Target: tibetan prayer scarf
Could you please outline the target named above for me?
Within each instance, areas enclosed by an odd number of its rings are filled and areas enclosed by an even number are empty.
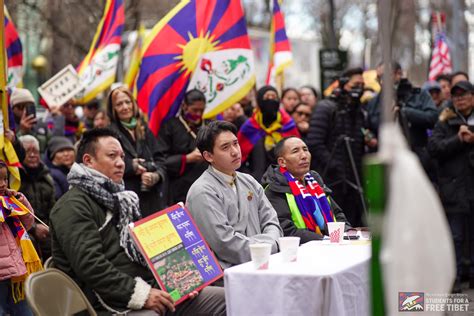
[[[307,229],[320,234],[324,230],[327,223],[336,221],[330,206],[328,199],[325,194],[324,191],[309,171],[304,177],[306,185],[301,184],[301,182],[293,177],[287,169],[280,167],[280,172],[284,175],[287,180],[297,205]]]
[[[42,270],[42,266],[41,261],[26,230],[19,217],[26,215],[30,212],[27,207],[23,205],[20,201],[13,196],[0,196],[0,223],[5,222],[10,229],[21,251],[23,260],[27,271],[24,275],[11,278],[12,288],[12,296],[15,303],[24,299],[25,299],[25,295],[24,282],[31,273]]]
[[[265,137],[265,149],[268,151],[272,149],[282,138],[289,136],[294,136],[301,137],[294,121],[285,111],[280,109],[277,115],[277,119],[268,127],[265,126],[262,121],[262,113],[259,111],[255,111],[251,118],[248,119],[242,126],[238,134],[238,138],[242,154],[242,162],[246,161],[253,149],[253,148],[262,137]]]

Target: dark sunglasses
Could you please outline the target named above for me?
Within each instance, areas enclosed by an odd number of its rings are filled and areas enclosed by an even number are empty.
[[[100,107],[96,104],[88,104],[84,106],[88,109],[97,109]]]
[[[300,116],[304,116],[309,117],[311,116],[311,113],[302,112],[300,111],[296,111],[295,113]]]

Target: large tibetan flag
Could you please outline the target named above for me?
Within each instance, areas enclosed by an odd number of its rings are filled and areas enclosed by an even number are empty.
[[[5,46],[7,57],[7,65],[8,69],[7,76],[7,86],[12,88],[17,86],[21,82],[23,73],[23,62],[22,45],[17,31],[14,26],[5,6],[4,7],[4,18],[5,40]]]
[[[149,126],[156,135],[162,122],[176,115],[182,102],[186,91],[197,88],[205,94],[207,102],[204,117],[209,118],[215,116],[244,97],[253,86],[255,81],[253,55],[246,27],[246,23],[240,0],[183,0],[156,25],[145,40],[144,51],[137,83],[137,98],[139,106],[149,117]]]
[[[86,88],[81,94],[77,96],[80,103],[86,103],[95,98],[97,94],[108,88],[115,80],[116,71],[118,62],[125,17],[123,0],[107,0],[103,16],[99,24],[88,54],[78,67],[77,70]]]
[[[0,102],[1,106],[0,117],[0,159],[6,162],[10,175],[10,187],[17,191],[21,185],[20,176],[18,168],[20,164],[14,148],[10,140],[5,136],[5,132],[10,130],[9,125],[10,120],[9,117],[9,110],[7,97],[7,93],[0,93]],[[7,92],[7,68],[8,60],[6,56],[7,41],[6,40],[5,23],[0,25],[0,91]],[[0,11],[0,21],[5,18],[4,11]]]
[[[270,58],[266,80],[266,84],[275,86],[276,82],[276,77],[283,73],[284,69],[288,66],[292,64],[292,56],[290,44],[286,33],[284,19],[280,6],[281,0],[272,0],[273,4],[273,13],[271,22],[270,41]]]

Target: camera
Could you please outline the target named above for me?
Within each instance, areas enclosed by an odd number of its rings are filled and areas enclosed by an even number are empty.
[[[396,91],[397,101],[400,106],[401,106],[405,105],[410,96],[414,94],[418,94],[422,91],[421,90],[420,88],[413,87],[413,86],[409,80],[405,78],[402,78],[399,83]]]
[[[349,77],[341,77],[337,80],[339,81],[339,86],[335,89],[333,91],[329,98],[338,104],[346,106],[350,104],[356,104],[360,103],[360,99],[363,93],[363,89],[359,87],[354,87],[348,91],[343,88],[349,81]]]

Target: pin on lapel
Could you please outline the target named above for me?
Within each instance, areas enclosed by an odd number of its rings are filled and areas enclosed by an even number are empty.
[[[254,192],[250,191],[249,190],[247,198],[249,202],[250,201],[253,199],[253,193]]]

